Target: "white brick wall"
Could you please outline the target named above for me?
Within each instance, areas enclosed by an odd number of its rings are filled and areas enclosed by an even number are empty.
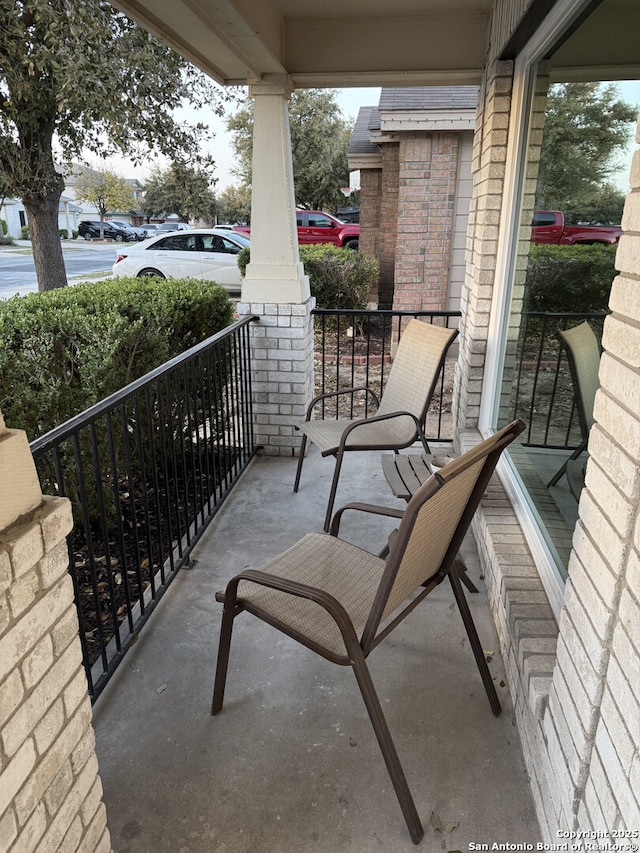
[[[91,725],[91,711],[78,636],[78,626],[68,565],[65,536],[73,524],[67,499],[44,498],[41,507],[0,534],[0,612],[6,615],[0,623],[0,850],[12,853],[79,851],[108,853],[110,847]]]
[[[250,325],[255,443],[262,445],[263,454],[292,456],[298,451],[301,443],[301,434],[295,430],[295,423],[304,420],[307,407],[313,395],[313,318],[311,314],[315,299],[302,304],[280,303],[241,303],[236,307],[239,315],[258,315],[260,320]]]

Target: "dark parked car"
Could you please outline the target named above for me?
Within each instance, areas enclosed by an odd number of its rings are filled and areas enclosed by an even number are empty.
[[[108,220],[109,224],[122,229],[129,235],[129,241],[135,239],[141,241],[147,238],[147,236],[143,228],[132,225],[132,224],[122,220],[115,220],[112,219]]]
[[[117,242],[125,242],[129,240],[135,240],[136,238],[132,231],[130,235],[124,229],[118,228],[106,221],[103,224],[103,232],[104,238],[111,239]],[[100,221],[83,221],[79,223],[78,234],[82,237],[87,240],[100,237]]]

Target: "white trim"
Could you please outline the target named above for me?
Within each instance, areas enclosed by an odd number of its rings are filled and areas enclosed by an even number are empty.
[[[437,130],[441,131],[452,130],[473,130],[475,126],[475,109],[473,110],[429,110],[419,111],[386,111],[381,113],[381,132],[416,130],[425,131]]]
[[[509,317],[511,289],[509,285],[520,216],[521,198],[520,190],[529,124],[530,92],[530,72],[516,64],[513,83],[510,130],[507,148],[502,210],[499,229],[494,282],[487,343],[486,364],[484,373],[479,416],[479,428],[484,435],[493,430],[500,397],[500,386],[504,361],[504,348],[505,332]]]

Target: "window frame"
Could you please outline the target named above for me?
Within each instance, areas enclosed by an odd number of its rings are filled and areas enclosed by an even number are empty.
[[[506,331],[509,320],[518,236],[522,210],[522,200],[533,92],[540,62],[549,54],[562,36],[589,7],[591,0],[568,0],[552,9],[515,60],[501,219],[499,228],[494,283],[488,333],[487,350],[479,417],[480,433],[487,437],[496,431],[505,360]],[[543,526],[508,452],[500,459],[499,470],[503,484],[525,534],[551,607],[557,620],[564,602],[565,579],[560,575],[555,556],[542,530]]]

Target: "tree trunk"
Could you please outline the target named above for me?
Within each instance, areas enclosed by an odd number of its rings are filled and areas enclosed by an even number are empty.
[[[22,197],[27,215],[39,292],[68,286],[59,231],[58,212],[63,183],[63,177],[59,176],[55,187],[51,187],[47,193],[37,197]]]

